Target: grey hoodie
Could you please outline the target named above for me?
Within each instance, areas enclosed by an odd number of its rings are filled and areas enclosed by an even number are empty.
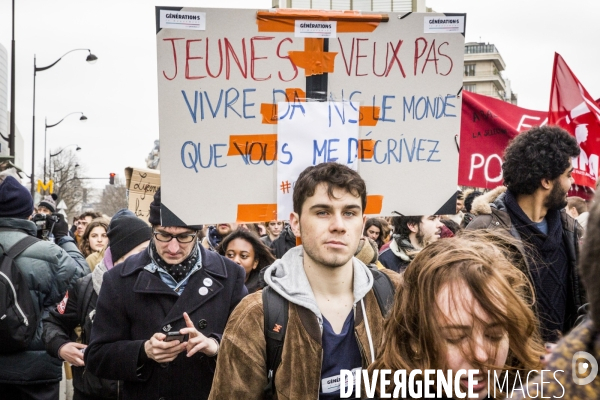
[[[323,318],[319,309],[313,292],[303,267],[303,246],[298,246],[289,250],[281,259],[277,260],[265,271],[264,278],[267,284],[274,290],[290,302],[310,310],[316,315],[321,327],[323,323]],[[353,256],[352,260],[354,271],[353,277],[354,306],[372,289],[374,279],[372,274],[366,265]]]

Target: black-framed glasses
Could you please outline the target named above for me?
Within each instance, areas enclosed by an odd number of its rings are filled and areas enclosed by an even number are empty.
[[[193,241],[197,235],[197,233],[190,234],[186,233],[187,234],[172,235],[168,233],[164,232],[153,231],[153,234],[156,239],[161,242],[169,242],[174,238],[180,243],[189,243]]]

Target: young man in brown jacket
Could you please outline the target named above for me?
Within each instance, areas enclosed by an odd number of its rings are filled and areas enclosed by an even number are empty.
[[[290,216],[291,227],[302,238],[302,245],[290,250],[265,271],[265,280],[268,286],[289,302],[288,317],[280,364],[276,371],[274,380],[276,397],[290,399],[327,399],[340,398],[340,370],[345,369],[357,372],[366,367],[373,361],[381,342],[383,327],[383,317],[373,289],[374,278],[370,269],[353,256],[357,249],[365,221],[366,185],[358,173],[339,163],[326,163],[308,168],[301,173],[295,185],[293,197],[294,211]],[[258,292],[243,299],[230,317],[223,337],[210,399],[262,399],[268,381],[262,293]],[[401,276],[388,271],[391,281],[397,286]]]

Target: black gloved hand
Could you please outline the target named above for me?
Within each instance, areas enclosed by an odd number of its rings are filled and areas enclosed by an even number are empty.
[[[64,215],[57,213],[56,213],[52,215],[58,217],[58,221],[54,225],[53,231],[52,231],[55,238],[56,243],[57,242],[63,237],[68,235],[68,224],[65,219]]]

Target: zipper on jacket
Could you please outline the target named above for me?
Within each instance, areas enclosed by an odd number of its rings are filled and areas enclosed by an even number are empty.
[[[29,326],[28,320],[26,316],[18,304],[16,291],[11,281],[10,280],[4,273],[0,272],[0,275],[3,276],[8,283],[13,293],[15,304],[16,307],[20,314],[22,315],[25,326]]]

